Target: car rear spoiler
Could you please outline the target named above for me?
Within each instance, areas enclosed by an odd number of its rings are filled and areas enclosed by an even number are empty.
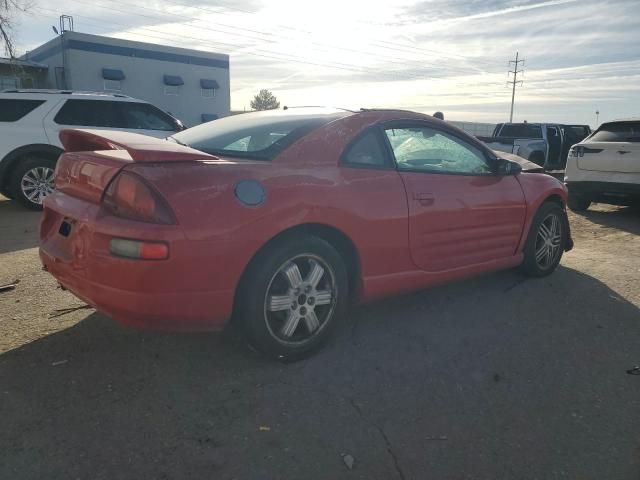
[[[134,133],[120,131],[73,129],[64,129],[58,134],[66,152],[80,152],[114,150],[125,150],[134,162],[193,161],[198,160],[215,160],[219,158],[203,152],[171,141]]]

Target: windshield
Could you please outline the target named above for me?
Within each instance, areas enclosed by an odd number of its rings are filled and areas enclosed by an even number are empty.
[[[593,142],[640,142],[640,122],[619,122],[615,123],[603,124],[593,135],[589,140]]]
[[[186,130],[170,137],[177,142],[213,155],[220,155],[262,160],[271,160],[294,142],[314,129],[353,113],[348,111],[329,109],[304,109],[276,110],[235,115],[203,124]]]

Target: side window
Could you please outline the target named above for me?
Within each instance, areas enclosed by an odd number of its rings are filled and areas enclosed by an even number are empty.
[[[123,102],[117,102],[123,121],[123,128],[132,129],[158,130],[163,131],[176,131],[177,129],[174,121],[171,117],[152,105],[143,103]]]
[[[63,125],[116,128],[124,128],[117,106],[118,102],[98,100],[86,100],[72,99],[66,101],[54,118],[55,123]]]
[[[369,131],[363,135],[348,147],[343,157],[343,162],[348,165],[362,166],[381,167],[385,166],[385,156],[384,151],[374,131]]]
[[[44,100],[32,100],[10,99],[0,99],[0,122],[14,122],[19,120],[44,103]]]
[[[443,173],[475,175],[492,174],[491,170],[481,150],[456,137],[441,131],[427,127],[418,127],[416,128],[391,128],[386,130],[386,134],[392,147],[397,164],[399,170],[409,170],[436,173]]]

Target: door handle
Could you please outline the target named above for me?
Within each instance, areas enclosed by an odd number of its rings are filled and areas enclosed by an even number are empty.
[[[435,200],[433,194],[426,192],[414,192],[413,198],[418,201],[421,205],[425,206],[429,206],[433,204]]]

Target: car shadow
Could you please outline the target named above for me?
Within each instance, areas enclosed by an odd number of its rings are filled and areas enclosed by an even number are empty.
[[[600,225],[628,232],[636,235],[640,235],[640,208],[636,207],[618,207],[614,209],[600,210],[589,209],[578,214],[593,222]]]
[[[0,195],[0,254],[5,253],[32,248],[38,245],[39,222],[41,213],[28,210],[19,203],[8,199]]]
[[[640,310],[597,279],[563,266],[551,277],[531,280],[509,270],[352,309],[338,339],[310,359],[289,365],[267,360],[249,350],[232,334],[171,334],[130,330],[95,312],[73,326],[0,355],[0,407],[4,424],[0,436],[0,478],[263,478],[267,471],[270,478],[351,478],[339,455],[352,451],[362,478],[392,478],[396,469],[388,454],[392,444],[404,446],[393,455],[406,478],[421,478],[428,470],[433,478],[451,478],[462,466],[479,478],[496,478],[508,470],[512,478],[545,478],[545,472],[562,471],[575,478],[631,478],[639,421],[629,418],[629,405],[637,403],[638,379],[624,373],[639,362]],[[508,468],[482,460],[488,457],[500,458]],[[522,462],[521,451],[530,452],[533,463]]]

